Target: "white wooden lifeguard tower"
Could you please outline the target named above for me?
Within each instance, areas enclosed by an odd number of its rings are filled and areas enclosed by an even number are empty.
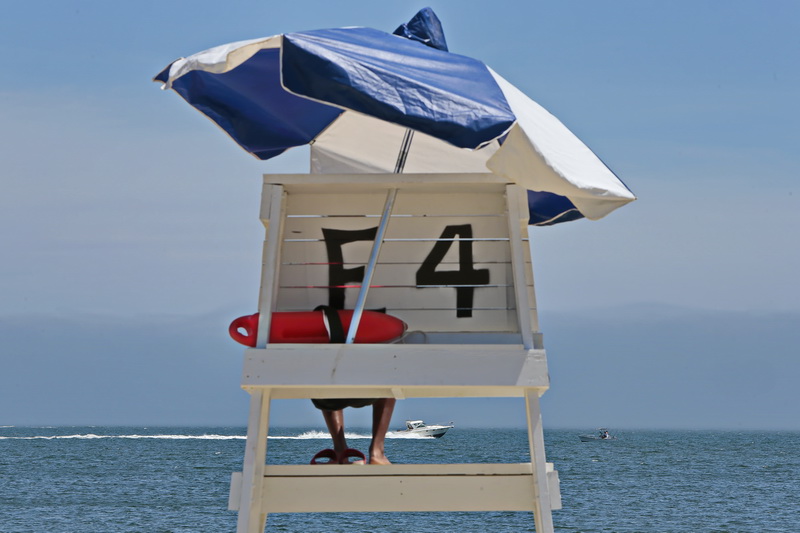
[[[251,395],[243,471],[232,474],[229,508],[238,511],[238,533],[263,532],[268,513],[295,512],[476,511],[531,511],[538,533],[553,532],[551,510],[561,508],[558,474],[546,461],[539,398],[549,387],[547,364],[538,322],[527,232],[528,213],[525,189],[494,174],[439,174],[265,175],[260,216],[266,229],[259,306],[260,320],[256,347],[245,351],[241,386]],[[272,399],[355,398],[520,397],[526,402],[531,463],[516,464],[371,465],[367,466],[266,465],[270,403]],[[385,308],[387,313],[407,322],[409,334],[398,344],[269,344],[267,339],[272,311],[306,311],[335,302],[358,313],[364,309]]]

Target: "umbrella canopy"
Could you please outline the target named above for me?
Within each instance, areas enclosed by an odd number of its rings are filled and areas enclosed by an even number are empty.
[[[170,63],[156,78],[218,124],[244,149],[260,159],[270,159],[293,147],[311,144],[311,173],[402,172],[492,172],[528,189],[532,224],[547,225],[585,217],[596,220],[636,198],[601,160],[557,119],[479,60],[448,52],[440,22],[429,8],[423,10],[392,34],[364,27],[329,29],[285,34],[219,46]]]

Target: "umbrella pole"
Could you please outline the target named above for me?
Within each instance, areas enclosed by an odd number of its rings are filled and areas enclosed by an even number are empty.
[[[367,294],[375,268],[380,250],[388,223],[393,207],[394,201],[398,190],[394,188],[388,191],[379,227],[377,231],[363,280],[360,288],[358,297],[351,320],[350,326],[346,338],[346,344],[350,344],[354,343],[355,337],[365,304]]]
[[[388,222],[396,195],[398,189],[394,188],[388,191],[380,224],[373,245],[368,263],[351,320],[345,343],[350,344],[354,343],[355,337],[362,314],[369,288]],[[403,172],[414,134],[414,130],[406,129],[398,156],[394,173],[398,174]]]

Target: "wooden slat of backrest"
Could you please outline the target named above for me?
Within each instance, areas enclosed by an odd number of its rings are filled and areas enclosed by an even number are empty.
[[[316,287],[328,288],[328,264],[291,264],[281,266],[281,285],[282,289]],[[396,288],[418,288],[414,273],[418,263],[411,263],[381,263],[376,270],[369,290],[391,287]],[[510,266],[508,263],[492,264],[475,262],[473,266],[477,269],[484,269],[488,271],[490,280],[497,280],[497,284],[493,283],[477,286],[478,289],[489,287],[506,287],[510,286],[507,275]],[[441,270],[454,269],[458,266],[457,262],[445,264]],[[361,284],[353,282],[346,285],[346,287],[356,287]],[[346,267],[358,266],[357,263]]]
[[[395,215],[390,218],[385,237],[389,241],[401,239],[437,239],[446,226],[472,224],[474,229],[473,239],[508,239],[507,224],[503,216],[497,215],[424,216],[418,215]],[[323,239],[322,228],[329,228],[341,230],[364,230],[377,227],[380,219],[361,217],[290,217],[286,219],[284,232],[286,240],[306,240]]]
[[[366,308],[378,308],[389,307],[411,311],[417,309],[452,310],[455,314],[456,306],[456,289],[451,287],[443,288],[371,287],[366,302]],[[329,290],[325,288],[304,287],[300,288],[282,288],[278,303],[278,310],[308,310],[320,305],[329,303]],[[474,300],[471,309],[514,309],[513,302],[507,299],[505,289],[483,288],[479,287],[474,289]],[[358,287],[345,289],[345,307],[351,309],[357,297]]]
[[[437,239],[428,239],[419,241],[386,241],[381,250],[379,260],[381,264],[414,264],[419,265],[429,253]],[[324,242],[315,240],[310,241],[288,240],[283,243],[282,264],[329,264],[328,256]],[[510,254],[507,240],[480,240],[472,249],[474,262],[484,264],[499,263],[506,264],[510,263]],[[344,265],[364,265],[369,257],[372,241],[355,241],[344,245]],[[457,245],[451,247],[441,264],[458,264],[457,253]]]
[[[460,193],[456,187],[453,191],[446,193],[414,192],[400,190],[394,205],[393,215],[454,216],[502,215],[505,211],[505,201],[502,194],[488,194],[481,192],[469,193]],[[380,218],[386,195],[385,192],[365,193],[348,193],[340,195],[333,193],[298,193],[289,195],[287,213],[296,216],[350,216],[359,215]]]

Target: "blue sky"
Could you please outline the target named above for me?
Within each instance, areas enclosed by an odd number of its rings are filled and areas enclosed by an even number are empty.
[[[720,343],[720,332],[691,337],[703,363],[724,365],[738,348],[755,352],[727,382],[745,386],[745,377],[768,365],[773,369],[760,385],[776,392],[752,408],[769,414],[771,426],[800,429],[800,418],[778,406],[797,397],[778,376],[796,368],[797,337],[784,318],[799,317],[800,199],[797,176],[800,165],[800,4],[794,1],[556,2],[298,2],[129,2],[32,0],[5,4],[0,26],[0,174],[4,188],[0,200],[0,318],[7,325],[43,321],[44,337],[65,320],[89,336],[93,322],[128,322],[142,325],[125,344],[136,346],[158,321],[240,316],[255,308],[260,264],[259,182],[262,172],[303,171],[306,157],[301,149],[270,162],[257,162],[173,93],[164,93],[150,79],[172,60],[222,43],[292,31],[352,25],[370,26],[390,31],[427,4],[441,18],[451,51],[479,58],[561,119],[627,183],[640,199],[599,222],[582,221],[536,231],[534,248],[538,298],[554,382],[547,405],[556,425],[593,423],[594,415],[619,424],[645,425],[643,413],[622,409],[624,401],[588,415],[557,388],[580,395],[581,358],[596,348],[575,345],[567,324],[586,324],[581,317],[620,317],[601,331],[642,339],[606,372],[638,384],[647,368],[611,368],[638,357],[643,345],[677,339],[674,331],[658,331],[660,311],[678,309],[688,324],[702,323],[708,313],[741,321],[740,335],[750,326],[774,327],[769,353],[759,353],[759,345]],[[77,339],[72,346],[20,338],[20,328],[5,327],[0,357],[18,384],[33,383],[31,360],[19,361],[13,350],[25,348],[30,357],[60,350],[79,359],[76,346],[103,348]],[[246,406],[238,389],[239,347],[226,344],[224,326],[218,331],[232,371],[222,409],[207,421],[243,422]],[[4,393],[1,416],[19,423],[44,421],[46,411],[21,408],[24,389]],[[687,407],[672,419],[666,406],[662,418],[697,426],[712,425],[733,407],[722,404],[707,413]],[[103,400],[89,395],[74,406],[85,411],[85,418],[53,415],[49,423],[106,422],[90,406]],[[56,376],[80,383],[99,368],[87,362],[72,374],[66,369]],[[146,408],[127,404],[125,421],[148,423]],[[143,375],[141,387],[160,390],[169,380]],[[647,328],[622,322],[649,309]],[[697,389],[720,387],[711,372]],[[186,419],[189,405],[164,422]],[[419,406],[448,419],[447,412],[432,405]],[[161,354],[168,361],[176,347]]]

